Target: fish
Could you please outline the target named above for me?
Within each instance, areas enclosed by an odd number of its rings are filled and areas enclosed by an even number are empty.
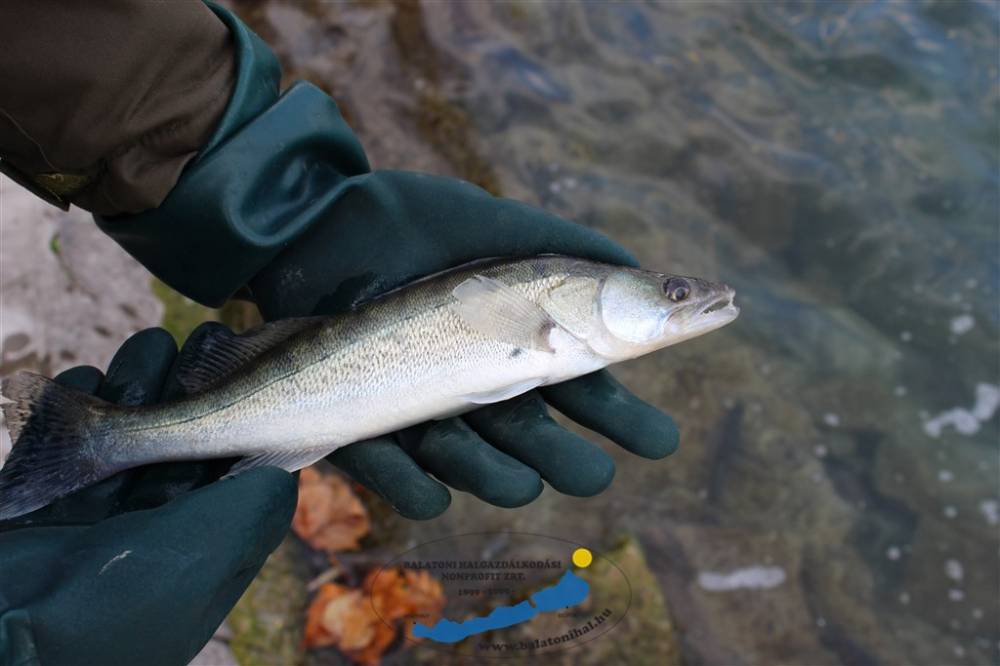
[[[118,406],[33,373],[19,372],[0,384],[4,414],[14,447],[0,472],[0,520],[20,516],[119,472],[151,463],[238,457],[227,477],[266,464],[295,472],[339,448],[430,420],[447,418],[545,386],[575,378],[718,329],[739,316],[734,290],[725,284],[558,255],[541,255],[527,258],[482,260],[417,280],[335,316],[281,319],[237,335],[222,327],[211,331],[191,350],[187,345],[174,366],[185,395],[177,400],[146,406]]]

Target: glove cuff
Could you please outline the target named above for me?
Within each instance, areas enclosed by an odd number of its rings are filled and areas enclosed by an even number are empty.
[[[264,42],[230,12],[217,6],[209,5],[232,32],[237,52],[237,82],[228,106],[213,137],[185,170],[161,206],[138,214],[108,218],[95,216],[98,226],[155,275],[180,293],[208,306],[220,306],[295,239],[314,224],[345,178],[369,171],[366,155],[331,98],[314,86],[300,81],[278,98],[280,71],[276,58]]]
[[[228,10],[212,2],[205,3],[230,31],[233,41],[237,65],[236,82],[226,109],[214,133],[200,152],[202,156],[215,148],[242,126],[273,104],[278,97],[281,74],[280,64],[268,45],[234,14]]]

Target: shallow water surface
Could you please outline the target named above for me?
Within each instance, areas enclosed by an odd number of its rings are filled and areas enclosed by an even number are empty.
[[[650,463],[616,451],[619,468],[613,487],[597,498],[576,500],[548,491],[530,508],[504,512],[461,496],[443,518],[407,529],[424,538],[478,528],[531,530],[598,544],[623,532],[636,534],[665,594],[688,663],[995,664],[1000,658],[998,371],[998,9],[991,3],[794,3],[426,2],[395,5],[268,5],[255,26],[277,45],[290,72],[324,82],[338,99],[379,167],[426,169],[460,175],[601,230],[631,249],[646,267],[728,281],[736,288],[743,315],[725,330],[624,366],[616,374],[643,396],[675,415],[683,431],[682,450],[666,461]]]

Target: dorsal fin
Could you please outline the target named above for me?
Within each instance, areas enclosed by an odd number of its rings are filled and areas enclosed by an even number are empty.
[[[328,317],[306,317],[280,320],[263,324],[242,334],[237,335],[221,324],[208,323],[196,330],[185,345],[178,359],[175,376],[177,381],[188,395],[204,391],[260,355],[286,341],[293,336],[312,327],[318,327]]]

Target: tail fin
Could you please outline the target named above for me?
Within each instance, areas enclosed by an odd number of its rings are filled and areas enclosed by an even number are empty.
[[[0,402],[14,447],[0,471],[0,520],[19,516],[44,506],[76,490],[109,476],[115,471],[102,464],[96,453],[92,431],[100,413],[112,405],[93,396],[58,384],[42,376],[21,371],[3,382]]]

